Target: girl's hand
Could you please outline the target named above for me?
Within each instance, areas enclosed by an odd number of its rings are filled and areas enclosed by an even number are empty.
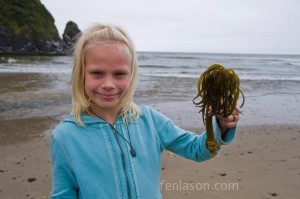
[[[223,117],[222,115],[216,115],[216,116],[218,120],[219,127],[221,131],[221,133],[227,132],[226,131],[227,129],[232,128],[236,126],[237,126],[237,124],[239,120],[239,113],[240,113],[238,109],[235,109],[232,114],[227,117]]]

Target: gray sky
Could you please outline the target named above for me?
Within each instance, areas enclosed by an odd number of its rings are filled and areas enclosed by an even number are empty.
[[[78,24],[79,28],[83,31],[89,26],[97,22],[118,25],[126,29],[131,36],[136,46],[137,50],[143,51],[201,52],[224,53],[255,53],[300,54],[300,0],[294,0],[180,0],[62,0],[40,0],[51,13],[55,19],[55,23],[61,36],[68,20],[71,20]]]

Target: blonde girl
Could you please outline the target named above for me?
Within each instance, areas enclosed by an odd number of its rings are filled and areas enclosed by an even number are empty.
[[[52,190],[50,198],[109,199],[158,199],[162,198],[160,187],[161,155],[165,149],[189,159],[200,162],[211,158],[210,153],[205,147],[206,132],[199,135],[182,129],[177,126],[167,117],[148,106],[142,105],[136,105],[133,101],[137,78],[137,57],[133,43],[126,32],[122,28],[108,25],[96,24],[88,29],[79,37],[75,47],[74,56],[74,63],[72,75],[72,113],[54,129],[51,139],[51,145],[50,149],[52,161]],[[234,112],[231,116],[224,118],[216,115],[220,123],[214,122],[213,128],[215,136],[220,145],[228,144],[233,140],[236,133],[236,127],[239,117],[238,112]]]

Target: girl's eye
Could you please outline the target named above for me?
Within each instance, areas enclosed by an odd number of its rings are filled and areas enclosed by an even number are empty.
[[[121,76],[126,74],[125,73],[116,73],[117,76]]]
[[[114,74],[116,75],[114,76],[121,77],[126,75],[126,73],[124,72],[118,72]]]
[[[95,71],[91,72],[92,75],[97,76],[102,76],[103,74],[103,72]]]

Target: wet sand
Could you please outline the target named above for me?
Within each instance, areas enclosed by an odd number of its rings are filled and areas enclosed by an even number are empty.
[[[186,198],[195,199],[200,197],[209,198],[297,198],[299,194],[300,182],[300,157],[299,153],[300,145],[300,125],[273,125],[271,126],[263,125],[257,126],[243,126],[239,127],[239,132],[234,143],[224,147],[218,156],[214,159],[200,163],[196,163],[165,151],[162,166],[162,182],[161,187],[164,198],[170,198],[175,199]],[[43,134],[32,139],[19,141],[6,137],[1,134],[1,142],[6,144],[0,146],[0,156],[1,160],[0,167],[0,198],[6,199],[25,198],[48,198],[51,188],[51,167],[49,153],[49,134],[51,129]],[[43,125],[37,126],[33,123],[42,121],[32,117],[31,125],[25,125],[23,129],[28,130],[33,128],[41,132],[46,129]],[[15,129],[9,129],[1,128],[1,132],[6,131],[18,132]],[[48,128],[54,125],[54,124],[49,124]],[[209,183],[209,189],[206,187]]]
[[[278,125],[270,126],[261,125],[257,126],[244,126],[240,127],[238,136],[236,138],[235,142],[230,145],[224,147],[218,156],[214,159],[201,163],[192,162],[175,155],[166,154],[163,165],[162,177],[169,186],[175,186],[174,190],[163,187],[163,194],[165,198],[170,198],[174,199],[187,198],[193,199],[200,198],[222,198],[226,199],[233,198],[244,198],[248,199],[256,198],[260,199],[273,198],[298,198],[300,185],[300,157],[299,153],[300,145],[300,126],[290,126]],[[198,189],[192,189],[191,184],[196,188],[198,183]],[[181,190],[177,188],[181,181]],[[190,185],[184,187],[184,183]]]
[[[234,142],[222,149],[219,156],[209,161],[198,163],[182,158],[166,151],[163,155],[162,170],[162,182],[161,187],[164,198],[176,199],[183,198],[248,198],[297,198],[300,192],[300,157],[299,153],[300,145],[300,126],[297,121],[300,116],[295,108],[299,101],[299,96],[263,96],[259,98],[249,98],[239,125],[239,132]],[[2,110],[0,114],[0,199],[34,198],[48,198],[51,190],[51,166],[49,152],[49,137],[54,126],[63,118],[69,114],[68,94],[66,92],[67,84],[54,92],[50,99],[59,103],[34,104],[24,108],[14,108],[18,104],[10,102],[13,97],[7,97],[11,94],[18,97],[27,96],[28,100],[23,98],[23,102],[30,102],[29,97],[42,97],[41,103],[47,98],[44,94],[49,93],[52,87],[52,83],[44,85],[40,84],[39,88],[29,86],[25,89],[23,84],[16,77],[9,88],[0,90],[0,102],[8,105],[12,104],[12,109],[1,106]],[[202,132],[204,129],[200,115],[190,101],[179,101],[175,102],[164,102],[151,105],[168,116],[178,125],[186,129]],[[18,94],[19,90],[12,90],[19,86],[23,93]],[[0,85],[5,85],[1,76]],[[60,80],[65,78],[56,78],[55,81]],[[206,190],[209,183],[210,189]],[[279,112],[284,114],[275,114]]]

